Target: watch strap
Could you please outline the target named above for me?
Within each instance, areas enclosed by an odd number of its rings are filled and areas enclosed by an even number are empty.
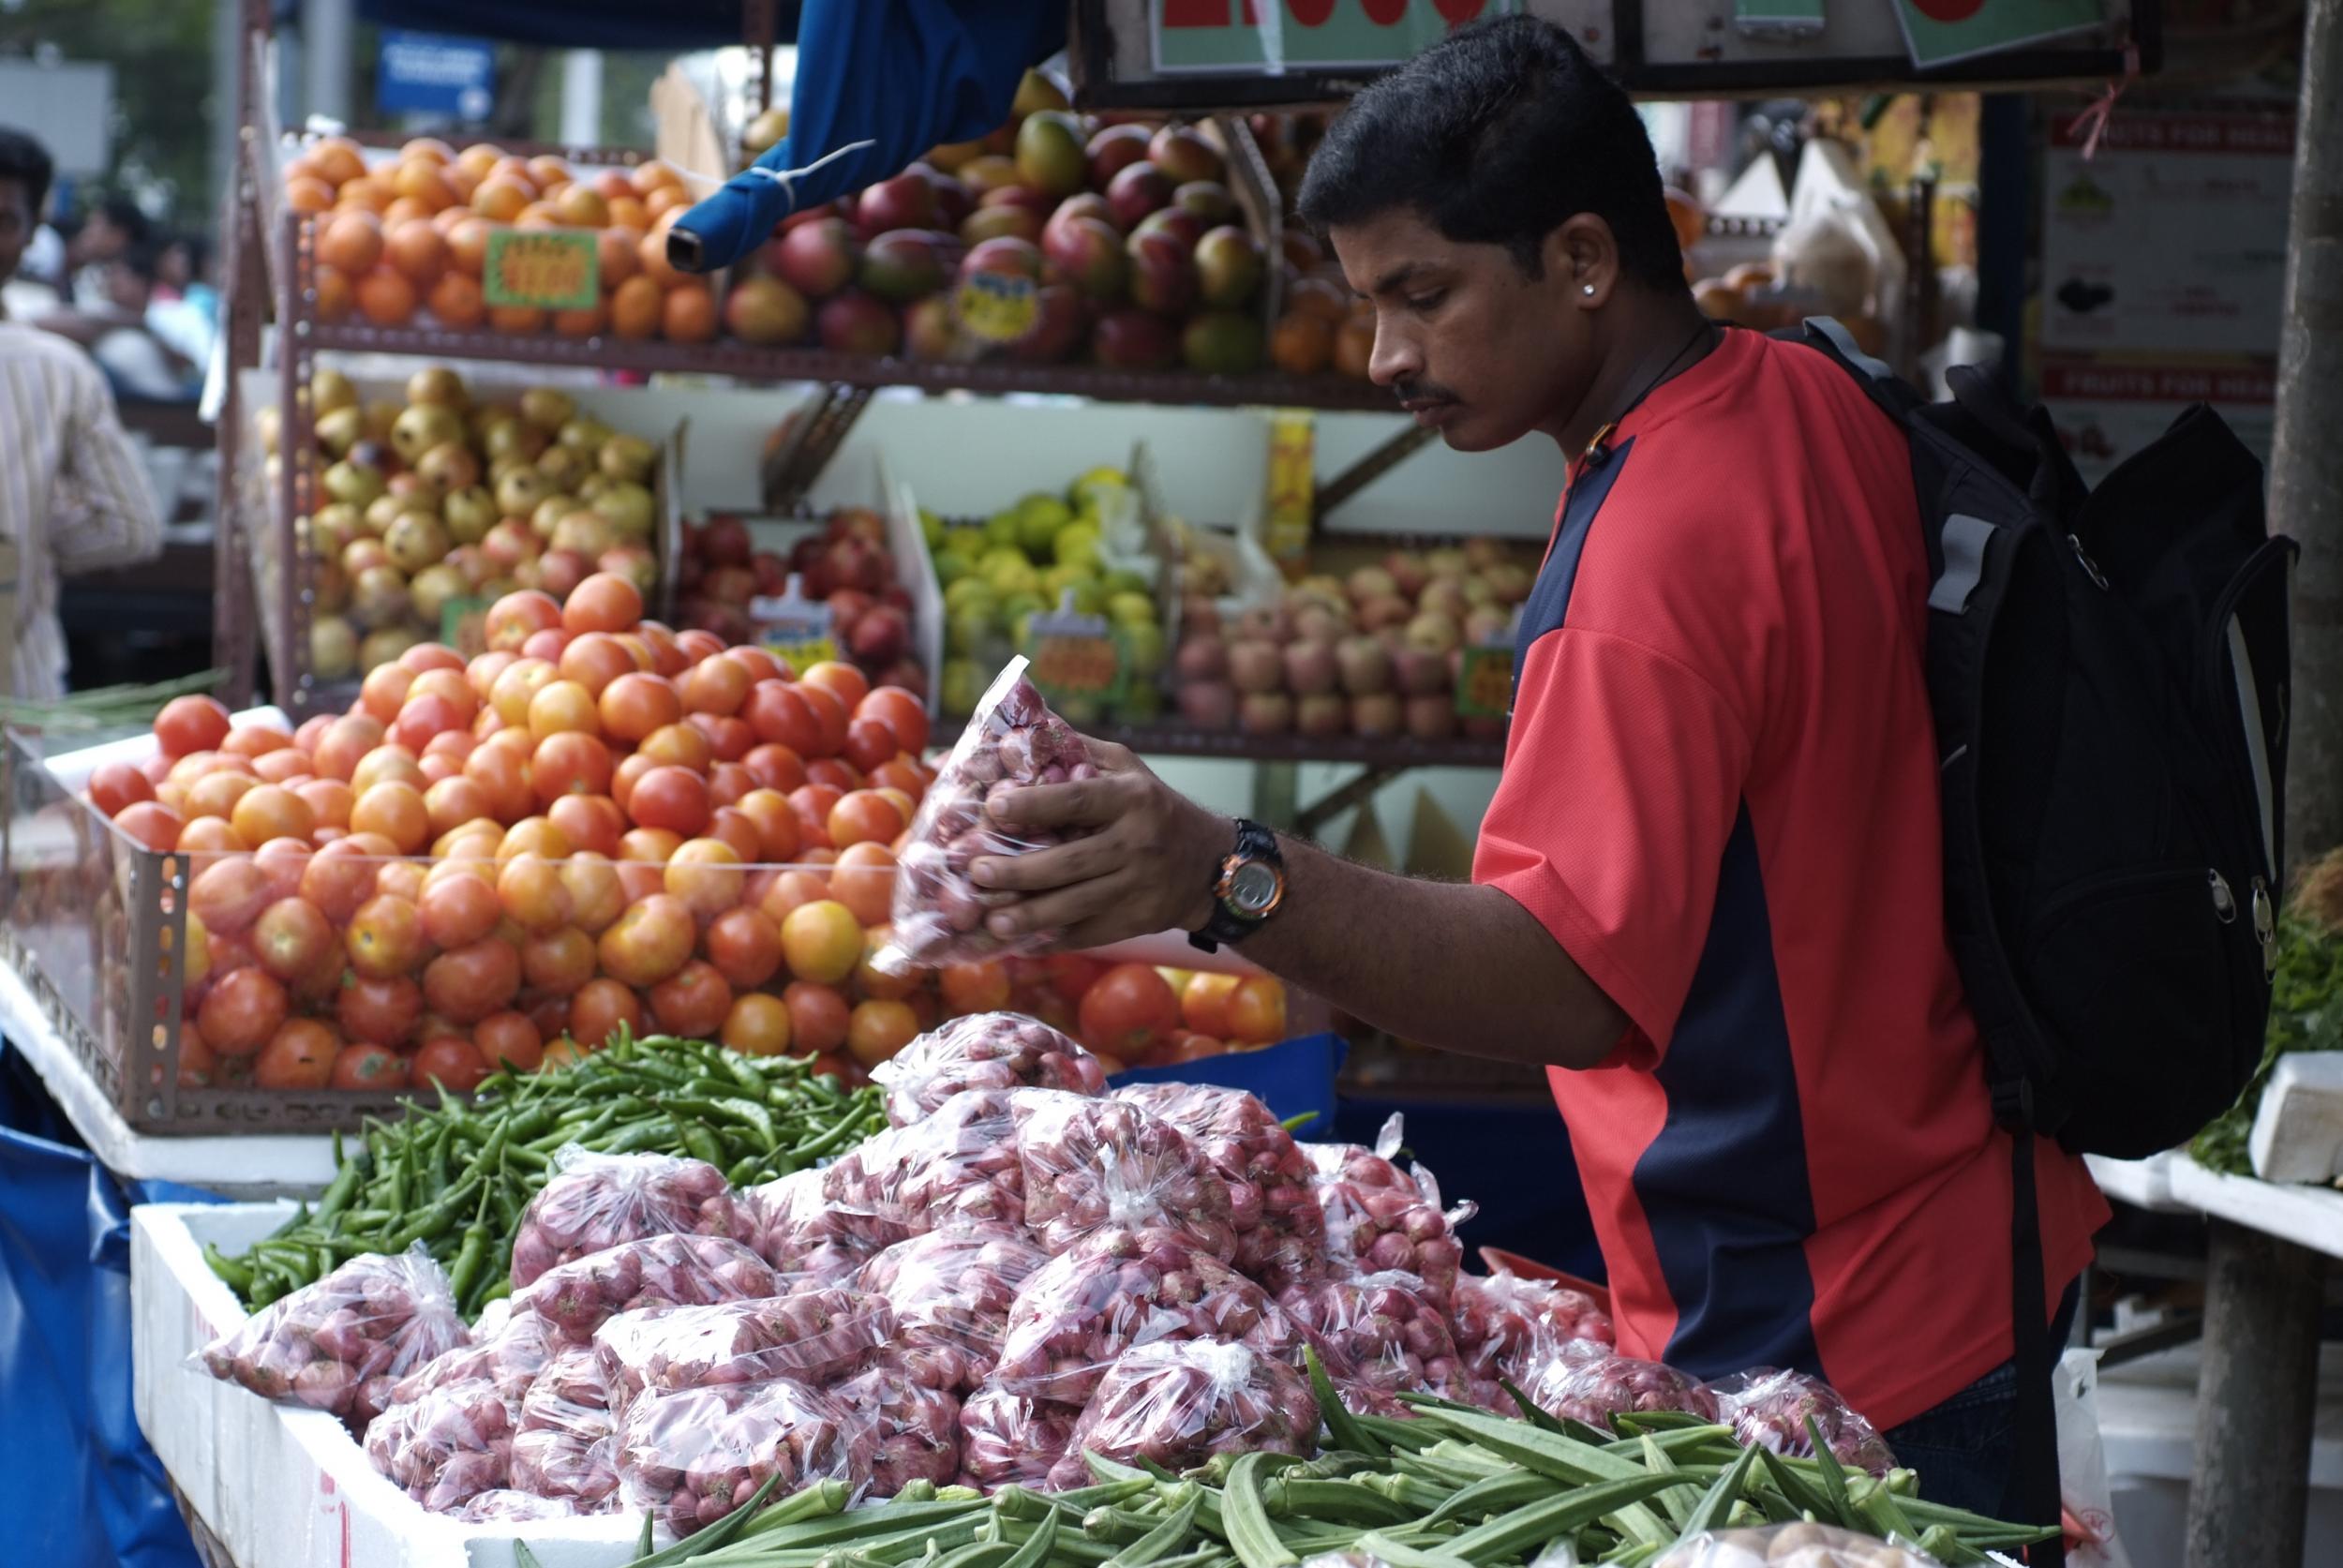
[[[1202,928],[1190,935],[1190,945],[1204,952],[1216,951],[1220,944],[1236,942],[1257,931],[1267,917],[1247,917],[1235,910],[1216,893],[1224,870],[1216,867],[1214,883],[1216,892],[1211,914]],[[1221,863],[1261,861],[1277,867],[1282,873],[1283,860],[1274,831],[1251,819],[1237,819],[1234,851]]]

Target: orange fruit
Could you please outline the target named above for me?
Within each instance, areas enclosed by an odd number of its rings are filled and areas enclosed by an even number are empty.
[[[487,314],[488,326],[498,332],[517,335],[530,335],[544,331],[546,324],[546,312],[537,307],[506,306],[489,307]]]
[[[315,294],[314,314],[319,321],[331,323],[346,321],[351,313],[354,304],[354,291],[348,276],[333,266],[321,263],[315,269]]]
[[[456,166],[471,174],[475,180],[485,177],[503,157],[502,150],[489,143],[475,143],[464,149],[455,159]]]
[[[643,275],[664,289],[670,289],[690,280],[688,276],[678,271],[669,263],[666,252],[666,236],[664,229],[655,227],[640,238],[636,248]]]
[[[400,273],[388,267],[379,267],[359,278],[355,292],[359,310],[375,325],[391,326],[404,324],[411,319],[419,304],[416,286]]]
[[[573,183],[562,187],[553,201],[553,206],[568,224],[575,227],[600,229],[607,224],[609,214],[606,201],[597,190],[584,185]]]
[[[440,276],[431,288],[426,303],[433,316],[443,325],[452,329],[468,330],[478,327],[485,318],[485,308],[481,286],[473,277],[460,272],[451,271]]]
[[[497,225],[474,214],[466,214],[452,223],[446,231],[449,265],[454,270],[476,278],[484,272],[485,251],[489,236]]]
[[[453,163],[456,156],[454,149],[445,142],[437,138],[424,137],[411,139],[402,145],[399,156],[402,161],[414,160],[425,161],[437,166],[445,166]]]
[[[668,340],[679,342],[704,342],[713,340],[717,331],[717,308],[711,290],[705,282],[693,280],[667,291],[663,305],[662,332]]]
[[[609,223],[612,227],[626,230],[637,235],[647,229],[650,221],[650,217],[640,198],[630,195],[613,197],[608,202]]]
[[[343,184],[337,191],[337,205],[347,208],[360,208],[380,214],[388,206],[395,194],[386,184],[369,175],[361,175]]]
[[[385,238],[385,248],[390,264],[420,288],[428,289],[447,268],[448,248],[444,238],[426,217],[412,217],[392,228]]]
[[[1270,345],[1271,359],[1277,368],[1291,375],[1314,375],[1325,370],[1331,359],[1336,328],[1321,317],[1295,311],[1288,311],[1276,324]]]
[[[474,190],[470,203],[474,210],[489,219],[500,222],[512,222],[533,200],[533,194],[528,187],[500,174],[485,180]]]
[[[442,168],[428,159],[406,158],[400,162],[390,176],[390,187],[397,196],[418,201],[434,212],[456,203],[457,194]]]
[[[837,984],[853,972],[864,955],[863,931],[846,906],[833,900],[824,899],[804,903],[789,911],[781,925],[784,963],[794,978],[822,984]]]
[[[645,211],[654,222],[668,212],[680,212],[693,204],[693,198],[680,185],[661,187],[645,199]]]
[[[410,219],[428,220],[436,215],[423,202],[409,197],[397,197],[390,203],[381,216],[385,232]]]
[[[646,340],[659,336],[665,297],[659,285],[649,277],[638,275],[628,278],[618,286],[607,301],[611,331],[615,336],[629,340]]]
[[[306,155],[326,181],[337,187],[366,172],[364,160],[356,142],[342,137],[325,137],[310,147]]]
[[[566,160],[552,155],[542,155],[529,159],[527,166],[528,171],[541,191],[548,190],[555,184],[571,182],[575,177]]]
[[[363,211],[341,211],[325,219],[317,231],[314,246],[318,260],[355,277],[373,269],[381,258],[385,243],[382,223],[374,214]]]
[[[673,167],[658,159],[649,159],[632,170],[631,179],[635,192],[645,197],[661,187],[679,187],[682,184],[682,176]]]
[[[311,176],[289,178],[285,189],[286,205],[292,211],[308,214],[322,213],[333,209],[336,194],[334,187],[322,179]]]
[[[596,237],[601,286],[607,293],[639,273],[641,264],[637,250],[638,237],[623,230],[605,226]]]
[[[591,337],[603,332],[607,324],[606,308],[604,302],[598,300],[593,306],[554,312],[551,318],[551,327],[554,335],[571,337]]]

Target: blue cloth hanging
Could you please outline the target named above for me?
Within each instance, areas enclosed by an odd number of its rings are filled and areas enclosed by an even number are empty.
[[[788,134],[745,172],[688,211],[676,226],[699,239],[701,266],[709,271],[734,262],[763,242],[779,220],[797,209],[821,203],[895,175],[934,145],[975,140],[1005,122],[1024,71],[1064,46],[1067,0],[804,0],[798,33],[798,59]],[[784,182],[773,176],[807,168],[840,149],[866,140],[873,143]]]

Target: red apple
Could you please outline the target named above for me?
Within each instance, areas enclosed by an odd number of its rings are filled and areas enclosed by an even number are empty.
[[[699,533],[697,553],[709,566],[746,565],[753,555],[753,543],[746,523],[736,515],[718,514],[711,516]]]
[[[860,245],[846,222],[832,216],[790,228],[766,248],[766,267],[810,300],[821,300],[835,293],[852,280],[859,260]]]
[[[934,228],[941,219],[935,187],[922,173],[908,171],[863,189],[858,200],[857,226],[866,240],[889,230]]]
[[[1196,301],[1197,277],[1189,249],[1172,234],[1160,231],[1142,231],[1131,235],[1126,246],[1130,264],[1130,291],[1133,302],[1146,309],[1172,316],[1183,313]]]
[[[1087,147],[1090,184],[1095,187],[1103,189],[1122,169],[1147,158],[1151,133],[1145,126],[1131,124],[1122,124],[1103,127],[1092,136]]]
[[[1078,217],[1068,220],[1061,214],[1052,217],[1044,231],[1042,244],[1047,257],[1080,292],[1094,299],[1110,300],[1119,298],[1125,291],[1128,263],[1120,235],[1112,225],[1094,217]]]
[[[1153,163],[1142,161],[1127,166],[1111,180],[1105,196],[1118,224],[1127,230],[1169,204],[1175,186]]]
[[[824,302],[816,319],[822,345],[830,351],[875,356],[892,354],[900,344],[901,324],[895,312],[873,295],[851,289]]]

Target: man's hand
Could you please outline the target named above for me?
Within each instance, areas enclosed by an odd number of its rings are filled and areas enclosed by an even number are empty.
[[[1085,741],[1099,774],[1078,782],[996,792],[986,802],[987,814],[1007,834],[1031,829],[1091,829],[1089,835],[1052,848],[975,860],[970,874],[980,889],[1022,895],[988,917],[988,929],[1002,938],[1049,931],[1065,949],[1087,948],[1172,929],[1196,930],[1211,916],[1211,886],[1220,859],[1235,842],[1233,826],[1171,789],[1125,747],[1095,740]]]

